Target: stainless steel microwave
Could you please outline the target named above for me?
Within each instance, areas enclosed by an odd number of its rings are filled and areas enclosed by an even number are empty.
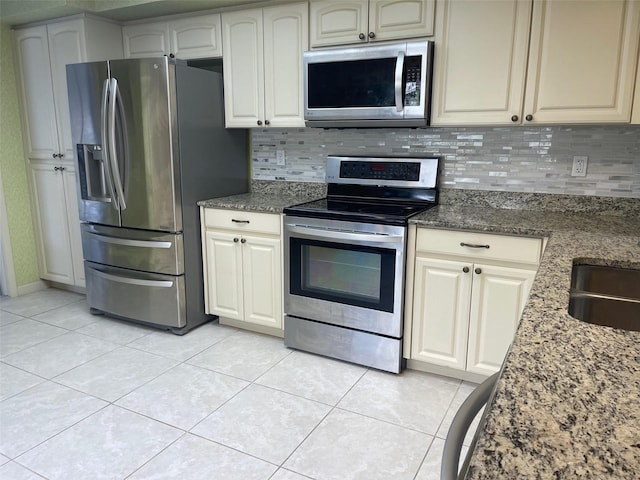
[[[305,124],[310,127],[373,127],[396,126],[416,127],[429,125],[432,68],[433,58],[433,41],[420,40],[407,42],[345,48],[323,49],[303,52],[304,100]]]

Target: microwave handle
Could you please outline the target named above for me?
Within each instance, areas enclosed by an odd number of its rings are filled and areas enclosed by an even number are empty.
[[[405,52],[398,52],[395,73],[395,100],[396,108],[398,112],[402,112],[404,107],[402,99],[403,95],[402,89],[403,85],[402,81],[404,66]]]

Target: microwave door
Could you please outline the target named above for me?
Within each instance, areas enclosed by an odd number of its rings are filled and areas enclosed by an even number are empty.
[[[81,221],[116,226],[121,225],[119,205],[113,189],[113,179],[108,159],[108,137],[105,132],[109,98],[108,91],[109,74],[107,61],[67,65],[67,81],[72,137],[75,151],[76,181],[78,189],[79,215]]]

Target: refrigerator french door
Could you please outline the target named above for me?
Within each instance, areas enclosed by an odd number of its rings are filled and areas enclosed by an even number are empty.
[[[132,59],[69,65],[67,71],[72,130],[78,166],[79,205],[87,282],[87,299],[93,310],[124,318],[166,327],[182,333],[211,318],[204,315],[199,215],[196,200],[246,192],[248,185],[246,131],[225,130],[221,75],[188,66],[183,62],[165,57],[143,59]]]

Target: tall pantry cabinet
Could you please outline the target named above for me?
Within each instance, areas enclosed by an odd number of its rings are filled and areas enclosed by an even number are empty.
[[[66,78],[66,64],[104,60],[123,57],[121,26],[108,21],[84,15],[80,15],[59,21],[20,28],[15,31],[15,41],[18,81],[22,115],[24,147],[29,173],[40,274],[41,278],[65,284],[84,287],[84,274],[78,212],[74,160],[74,148],[72,144]]]

